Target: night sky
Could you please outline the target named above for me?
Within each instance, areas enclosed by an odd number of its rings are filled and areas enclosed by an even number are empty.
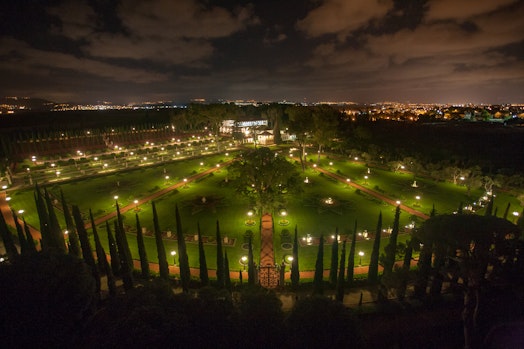
[[[184,102],[194,98],[217,99],[251,99],[263,101],[287,100],[300,102],[333,101],[375,102],[386,101],[433,103],[524,103],[524,1],[520,0],[272,0],[249,1],[235,0],[70,0],[3,0],[0,4],[0,96],[25,96],[45,98],[57,102],[93,103],[99,101],[122,103],[167,100]]]

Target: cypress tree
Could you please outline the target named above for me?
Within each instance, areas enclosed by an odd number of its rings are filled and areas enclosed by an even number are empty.
[[[62,190],[60,190],[62,206],[63,208],[63,213],[66,226],[68,232],[69,246],[69,253],[79,257],[81,256],[78,236],[76,230],[73,220],[64,196]]]
[[[169,278],[169,269],[165,249],[162,238],[161,231],[159,225],[157,214],[156,207],[154,202],[152,202],[153,217],[154,227],[154,232],[157,250],[158,259],[159,265],[159,273],[161,278],[167,281]]]
[[[429,294],[432,299],[438,299],[440,296],[444,279],[444,277],[441,270],[444,266],[446,262],[446,250],[441,243],[435,243],[434,246],[432,260],[433,267],[430,273],[431,275],[431,283],[429,289]]]
[[[16,229],[18,237],[20,248],[20,254],[23,255],[27,255],[28,253],[28,248],[25,236],[22,227],[19,222],[18,219],[16,212],[13,209],[11,210]]]
[[[401,278],[399,288],[397,293],[400,300],[403,300],[405,296],[411,263],[413,249],[412,244],[412,240],[408,240],[405,247],[403,265],[401,271]]]
[[[250,235],[249,239],[248,256],[248,285],[254,285],[255,283],[255,271],[253,254],[252,243],[252,238]]]
[[[90,244],[88,234],[85,228],[84,222],[83,222],[79,208],[75,205],[72,206],[72,211],[79,237],[82,254],[83,258],[86,263],[91,269],[92,274],[96,282],[96,291],[99,292],[100,290],[100,277],[98,269],[95,261],[93,256],[93,252]]]
[[[110,260],[112,272],[116,275],[120,275],[121,273],[121,267],[120,256],[119,258],[116,242],[114,237],[111,231],[111,229],[108,221],[106,221],[106,229],[110,254],[111,260]]]
[[[108,264],[106,255],[104,250],[101,244],[92,213],[91,208],[89,211],[91,225],[95,244],[95,250],[97,257],[98,264],[98,268],[99,272],[105,274],[107,278],[107,282],[110,293],[113,297],[116,293],[116,287],[115,283],[114,278]],[[99,286],[97,284],[97,291],[100,291]]]
[[[337,281],[338,259],[338,227],[336,227],[335,237],[333,243],[332,242],[331,255],[331,261],[329,279],[330,283],[333,288],[336,287]]]
[[[428,282],[429,275],[431,271],[432,249],[433,242],[427,241],[423,244],[419,256],[417,276],[415,285],[414,292],[417,297],[422,297],[426,294],[426,290]]]
[[[522,211],[520,214],[518,219],[517,220],[516,224],[523,233],[524,231],[524,207]]]
[[[66,252],[67,250],[64,237],[57,218],[52,201],[48,192],[45,188],[44,190],[44,196],[47,206],[48,215],[49,219],[49,229],[51,240],[53,246],[62,252]]]
[[[117,245],[120,249],[119,243],[120,244],[123,252],[121,255],[121,262],[127,262],[128,269],[131,273],[134,268],[133,260],[127,239],[123,223],[123,219],[121,214],[119,208],[118,202],[115,202],[117,214],[118,229],[115,229],[115,234],[117,241]]]
[[[457,214],[463,214],[463,203],[462,200],[459,204],[458,211],[457,209]]]
[[[493,215],[494,201],[494,195],[491,195],[487,205],[486,204],[486,208],[484,216],[489,216]]]
[[[348,262],[347,279],[348,285],[351,286],[353,282],[354,274],[354,270],[355,264],[354,266],[355,252],[356,246],[357,224],[357,220],[355,220],[354,229],[351,242],[349,255],[348,256]]]
[[[120,261],[120,274],[126,290],[131,290],[134,286],[134,282],[132,274],[132,270],[129,266],[126,255],[124,243],[122,237],[122,233],[119,226],[118,221],[114,221],[114,226],[116,242],[117,249]]]
[[[138,214],[135,214],[136,221],[137,237],[137,243],[140,260],[141,266],[141,275],[143,279],[148,280],[150,276],[149,264],[144,242],[143,234]]]
[[[384,271],[384,275],[388,276],[392,273],[395,262],[396,251],[397,247],[397,239],[399,231],[399,224],[400,208],[400,204],[396,208],[395,214],[392,231],[390,236],[388,245],[385,248]]]
[[[39,219],[41,236],[41,250],[44,251],[48,250],[52,245],[50,232],[49,229],[49,222],[48,224],[49,219],[45,205],[45,203],[38,185],[36,183],[34,197],[38,215]]]
[[[376,283],[378,280],[378,268],[379,260],[380,244],[382,228],[382,214],[380,211],[378,219],[375,234],[375,238],[371,255],[368,273],[368,281],[371,283]]]
[[[207,264],[204,247],[202,239],[200,227],[199,223],[197,223],[198,242],[199,256],[199,268],[200,274],[201,286],[207,286],[209,282],[209,278],[208,273]]]
[[[345,279],[344,281],[345,273],[345,266],[346,244],[346,240],[344,240],[342,247],[342,251],[341,253],[339,269],[338,273],[337,284],[336,290],[337,290],[336,296],[336,300],[340,302],[343,302],[344,295],[344,291]]]
[[[23,218],[24,229],[26,237],[26,241],[28,248],[28,252],[32,254],[37,252],[34,240],[29,227],[25,220],[25,218]]]
[[[436,215],[436,211],[434,203],[432,206],[432,209],[430,213],[430,217],[434,217]]]
[[[190,275],[190,271],[186,246],[184,237],[183,233],[181,220],[179,212],[178,205],[176,205],[175,208],[177,234],[179,261],[180,275],[182,287],[184,292],[189,292]]]
[[[229,291],[231,291],[231,284],[230,273],[228,257],[227,253],[227,249],[225,250],[224,261],[224,274],[225,288]]]
[[[216,267],[217,287],[219,288],[223,288],[224,286],[224,274],[223,265],[224,265],[223,261],[222,242],[219,225],[219,221],[217,219],[216,224],[216,247],[217,249],[216,254],[217,258],[216,263]],[[251,244],[251,239],[250,242]]]
[[[0,232],[8,258],[12,261],[18,256],[18,251],[14,243],[13,238],[9,229],[6,222],[2,212],[0,210]]]
[[[297,226],[295,226],[295,230],[293,248],[293,259],[291,265],[291,283],[292,289],[296,291],[298,288],[300,276],[299,271],[298,247],[298,239]]]
[[[509,201],[506,207],[503,215],[503,219],[507,219],[509,212],[511,204]]]
[[[324,251],[324,238],[321,233],[318,249],[316,261],[315,265],[315,269],[313,285],[313,295],[323,295],[323,275],[324,269],[323,265]]]

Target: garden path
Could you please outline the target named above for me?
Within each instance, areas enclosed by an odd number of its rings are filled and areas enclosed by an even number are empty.
[[[261,240],[260,263],[259,279],[260,285],[266,288],[274,288],[278,286],[279,280],[279,272],[276,270],[275,265],[273,241],[273,221],[271,215],[266,213],[262,216],[261,233]]]

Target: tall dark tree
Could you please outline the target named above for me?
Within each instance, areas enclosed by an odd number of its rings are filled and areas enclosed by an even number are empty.
[[[169,280],[169,269],[165,249],[162,238],[162,236],[159,224],[158,219],[155,202],[153,200],[152,204],[154,231],[155,238],[159,265],[159,273],[161,278],[165,280]]]
[[[98,266],[99,272],[106,275],[108,289],[111,296],[116,296],[116,285],[114,276],[107,260],[107,255],[106,257],[105,251],[102,245],[99,237],[94,219],[91,210],[89,210],[91,224],[95,245],[95,249],[97,257],[98,262]]]
[[[402,268],[398,271],[399,275],[399,285],[397,291],[397,295],[400,300],[403,300],[405,297],[409,275],[413,250],[412,238],[406,242],[404,253],[404,258]]]
[[[432,217],[436,216],[436,211],[434,203],[432,206],[432,210],[430,212],[430,217]]]
[[[264,117],[269,121],[271,126],[272,126],[274,138],[274,144],[282,144],[282,138],[280,132],[282,120],[283,113],[283,109],[281,105],[277,104],[271,104],[262,115]]]
[[[227,253],[227,249],[225,250],[224,261],[224,278],[225,288],[229,291],[231,291],[232,288],[230,275],[229,262]]]
[[[17,232],[20,248],[20,254],[24,255],[28,254],[28,248],[27,243],[22,227],[19,222],[18,219],[16,212],[12,209],[12,214],[15,225],[15,227]]]
[[[187,251],[183,232],[182,227],[181,219],[178,207],[176,204],[175,209],[177,236],[178,248],[179,260],[180,276],[182,287],[184,292],[189,292],[190,275],[190,271]]]
[[[93,317],[96,310],[97,295],[95,289],[95,284],[88,266],[77,257],[59,252],[55,250],[18,257],[15,263],[4,265],[0,269],[0,280],[2,300],[0,304],[0,326],[2,334],[2,348],[72,348],[82,346],[78,340],[84,327]]]
[[[305,160],[306,148],[309,141],[308,134],[311,130],[312,118],[312,114],[311,110],[307,107],[301,106],[291,106],[285,110],[289,117],[289,130],[296,135],[296,141],[298,146],[301,150],[299,154],[300,160],[302,166],[302,170],[305,171]]]
[[[494,195],[491,195],[488,202],[486,206],[485,213],[484,215],[487,216],[495,215],[497,214],[493,214],[494,204]]]
[[[388,277],[392,273],[395,262],[396,251],[397,247],[397,239],[399,231],[399,223],[400,209],[400,205],[397,205],[391,234],[390,236],[388,245],[385,247],[384,270],[384,275]]]
[[[25,218],[23,218],[24,230],[26,237],[26,241],[28,248],[28,252],[31,253],[35,253],[37,252],[35,243],[28,224],[26,223]]]
[[[378,270],[379,260],[380,244],[382,229],[382,214],[380,211],[378,219],[375,234],[375,238],[371,255],[370,260],[368,275],[368,281],[371,283],[376,283],[378,280]]]
[[[95,260],[93,256],[93,252],[90,244],[88,234],[78,206],[74,205],[72,207],[72,211],[79,237],[81,249],[82,249],[82,256],[87,265],[91,268],[92,275],[96,282],[96,291],[99,292],[100,290],[100,275]]]
[[[521,233],[515,225],[503,219],[492,216],[466,215],[456,215],[448,214],[433,217],[425,221],[421,228],[415,231],[413,237],[435,252],[434,259],[441,258],[437,253],[444,253],[444,259],[451,261],[449,263],[439,264],[434,264],[434,268],[443,268],[437,272],[445,275],[456,274],[462,279],[462,288],[464,292],[464,310],[462,314],[464,325],[465,348],[476,347],[475,338],[478,334],[481,309],[486,310],[486,304],[481,296],[487,292],[486,288],[501,290],[511,283],[515,281],[516,273],[521,275],[522,271],[515,271],[515,261],[521,259],[519,252],[519,237]],[[420,284],[426,289],[428,278],[424,274],[426,284]],[[495,298],[489,302],[496,302]]]
[[[207,264],[204,247],[199,223],[197,223],[198,244],[199,252],[199,268],[200,274],[201,286],[207,286],[209,282],[209,278],[208,273]]]
[[[252,242],[252,238],[250,235],[248,245],[249,243],[248,250],[248,285],[254,285],[255,283],[255,270],[253,253]]]
[[[133,260],[131,252],[129,246],[123,222],[123,218],[120,212],[119,205],[116,200],[115,203],[117,214],[117,223],[118,229],[115,229],[115,236],[117,240],[117,244],[120,250],[120,243],[122,249],[121,258],[121,262],[126,261],[128,268],[131,272],[134,268]]]
[[[121,276],[124,283],[124,287],[127,291],[134,287],[134,283],[132,271],[133,271],[129,264],[129,257],[127,256],[125,244],[126,244],[127,240],[125,240],[125,233],[121,229],[119,223],[118,225],[118,220],[114,221],[114,226],[116,241],[116,243],[121,264]]]
[[[39,220],[41,236],[41,250],[44,251],[50,249],[53,245],[53,244],[49,228],[49,219],[47,211],[43,197],[40,189],[37,183],[35,189],[34,195],[35,203]]]
[[[507,219],[509,212],[511,204],[509,201],[506,207],[503,215],[503,219]]]
[[[63,193],[60,189],[62,207],[63,209],[63,213],[66,226],[68,232],[69,248],[69,253],[79,257],[81,256],[78,236],[75,225],[72,218],[71,214]]]
[[[326,297],[307,297],[298,301],[288,316],[285,323],[286,327],[285,345],[282,347],[301,348],[324,348],[328,347],[337,348],[364,348],[363,341],[360,334],[359,322],[350,309],[339,302],[334,301]]]
[[[346,240],[343,241],[343,242],[338,273],[337,283],[336,288],[336,300],[340,302],[344,302],[343,301],[345,290],[344,291],[345,282],[345,267],[346,245]]]
[[[313,125],[312,134],[314,141],[318,144],[317,158],[317,162],[320,161],[320,156],[322,151],[336,136],[338,126],[339,112],[331,106],[325,105],[320,105],[313,108]]]
[[[217,219],[216,224],[216,249],[217,247],[216,256],[216,267],[217,287],[219,288],[223,288],[224,286],[224,272],[223,268],[224,264],[223,260],[222,241],[221,235],[220,232],[219,222]]]
[[[148,280],[150,276],[149,262],[148,259],[146,249],[144,243],[144,239],[142,230],[138,214],[135,214],[136,221],[137,237],[137,243],[140,260],[141,266],[141,275],[143,279]]]
[[[331,250],[331,261],[329,279],[330,283],[332,287],[335,287],[337,283],[338,258],[338,227],[336,227],[336,231],[334,237]]]
[[[355,264],[354,266],[355,254],[356,245],[357,227],[357,220],[355,220],[354,228],[348,257],[348,261],[347,280],[349,286],[353,285],[354,272]]]
[[[46,202],[49,221],[49,230],[52,242],[52,246],[58,249],[62,252],[65,253],[67,250],[63,233],[59,224],[54,208],[53,202],[48,191],[44,188],[44,197]]]
[[[294,237],[293,250],[292,254],[293,258],[291,265],[291,285],[293,290],[297,290],[298,288],[300,278],[299,269],[298,245],[298,237],[297,226],[295,226],[295,232]]]
[[[18,255],[18,251],[16,247],[14,242],[13,237],[8,227],[2,212],[0,210],[0,234],[1,234],[4,245],[7,255],[10,260],[14,260]]]
[[[523,233],[524,233],[524,207],[522,211],[523,212],[521,212],[517,221],[516,224]]]
[[[418,264],[417,262],[418,271],[416,275],[414,289],[414,295],[419,298],[425,297],[426,293],[427,285],[428,281],[431,271],[431,265],[433,253],[433,242],[429,240],[429,237],[426,237],[426,241],[423,243],[418,237],[413,240],[420,244],[421,248],[420,250]],[[436,216],[436,212],[434,203],[430,215],[430,219]]]
[[[107,235],[110,254],[111,259],[110,257],[111,268],[114,274],[116,275],[120,275],[121,273],[121,264],[116,242],[111,230],[110,226],[109,221],[106,221],[106,229]]]
[[[319,242],[317,256],[315,266],[315,270],[313,284],[313,295],[323,295],[323,279],[324,265],[323,261],[324,257],[324,238],[322,234],[321,234]]]

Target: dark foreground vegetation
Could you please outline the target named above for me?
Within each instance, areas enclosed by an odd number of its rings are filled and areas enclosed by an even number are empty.
[[[4,265],[0,270],[3,300],[0,304],[1,323],[3,330],[3,346],[11,348],[18,347],[36,347],[49,348],[72,347],[133,348],[140,347],[193,348],[214,347],[218,348],[287,347],[320,347],[328,343],[344,347],[360,347],[362,342],[356,317],[352,311],[327,298],[314,297],[302,299],[290,313],[284,314],[281,308],[281,302],[274,293],[258,287],[246,287],[234,293],[208,286],[200,289],[198,295],[186,293],[174,294],[170,283],[158,278],[150,281],[144,281],[136,287],[109,299],[100,300],[88,266],[81,260],[73,256],[54,252],[42,252],[33,255],[21,257],[9,266]]]
[[[258,287],[253,277],[251,253],[247,283],[232,285],[228,277],[214,281],[200,275],[200,281],[185,279],[181,263],[181,280],[171,279],[166,271],[157,276],[144,270],[131,272],[125,252],[125,244],[115,223],[118,254],[112,254],[111,265],[96,239],[96,262],[85,231],[74,207],[73,214],[77,223],[80,246],[65,248],[63,240],[55,239],[53,232],[44,230],[42,251],[36,251],[27,240],[19,254],[3,221],[0,227],[10,259],[0,265],[0,281],[4,301],[0,303],[0,324],[4,330],[3,340],[7,347],[108,347],[253,348],[319,348],[333,346],[351,348],[373,347],[388,348],[459,348],[465,344],[466,348],[515,348],[523,344],[522,327],[524,308],[524,259],[520,253],[524,247],[524,241],[520,238],[523,219],[516,225],[499,217],[464,214],[433,216],[413,233],[412,240],[403,246],[392,246],[390,241],[382,261],[384,272],[376,278],[356,283],[355,278],[344,279],[345,248],[342,253],[338,279],[336,283],[336,300],[331,299],[335,285],[315,276],[312,284],[292,280],[291,286],[280,286],[278,293]],[[344,291],[364,286],[372,291],[375,301],[350,309],[343,305]],[[408,257],[416,246],[422,246],[417,270],[392,265],[387,255],[398,253],[401,247]],[[284,313],[279,295],[283,292],[293,295],[293,307]],[[223,259],[224,275],[229,275],[227,253]],[[324,269],[321,265],[314,275],[321,275]],[[119,264],[115,264],[117,255],[121,256]]]

